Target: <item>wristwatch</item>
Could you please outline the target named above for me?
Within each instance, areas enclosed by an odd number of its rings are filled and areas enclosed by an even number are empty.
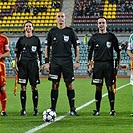
[[[76,61],[76,63],[79,63],[79,61]]]

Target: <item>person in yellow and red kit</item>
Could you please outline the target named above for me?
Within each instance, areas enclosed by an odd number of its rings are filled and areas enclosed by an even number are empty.
[[[7,37],[1,34],[0,35],[0,99],[2,107],[1,114],[1,116],[5,116],[7,115],[6,112],[6,105],[7,97],[5,88],[6,82],[6,70],[4,60],[7,56],[8,58],[10,54],[9,43],[9,41]]]

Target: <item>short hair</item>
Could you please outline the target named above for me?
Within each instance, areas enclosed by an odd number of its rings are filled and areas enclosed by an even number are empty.
[[[107,19],[105,17],[101,16],[100,17],[99,16],[97,20],[101,19],[105,19],[107,23]]]
[[[28,22],[27,20],[24,24],[24,28],[27,23],[28,23],[32,24],[33,27],[33,24],[32,22],[28,20]]]

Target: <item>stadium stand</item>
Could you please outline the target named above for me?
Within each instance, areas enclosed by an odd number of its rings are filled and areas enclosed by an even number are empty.
[[[122,4],[120,2],[116,4],[116,3],[111,4],[108,0],[100,0],[100,2],[96,3],[96,1],[86,0],[78,0],[80,1],[75,1],[75,7],[73,15],[72,26],[74,26],[75,27],[77,32],[82,30],[82,32],[86,31],[91,32],[94,30],[95,33],[96,29],[96,21],[99,16],[103,16],[108,19],[108,30],[118,32],[132,32],[133,30],[133,13],[132,4],[131,0],[125,1],[124,6],[124,11],[121,11]],[[82,28],[76,28],[76,26],[80,26]],[[128,6],[128,10],[127,8]]]
[[[40,31],[46,31],[46,30],[45,26],[54,26],[56,25],[56,21],[55,20],[56,13],[60,11],[62,3],[62,0],[58,0],[54,1],[50,0],[24,0],[26,1],[18,0],[9,0],[6,2],[0,1],[0,23],[1,29],[0,27],[0,32],[22,32],[23,29],[22,28],[23,24],[28,20],[31,20],[33,23],[35,27],[35,31],[37,32]]]

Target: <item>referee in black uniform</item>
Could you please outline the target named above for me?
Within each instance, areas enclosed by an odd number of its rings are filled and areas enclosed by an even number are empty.
[[[98,18],[98,28],[99,32],[93,35],[90,39],[88,43],[88,72],[91,73],[92,71],[92,67],[90,64],[92,57],[93,51],[94,53],[94,64],[93,75],[92,84],[96,85],[95,99],[96,101],[96,111],[95,109],[93,115],[96,116],[100,115],[100,105],[102,97],[102,90],[103,82],[103,78],[105,78],[105,82],[107,87],[108,93],[108,97],[110,104],[110,116],[112,116],[116,115],[114,108],[114,106],[115,96],[113,91],[114,77],[114,71],[113,50],[115,50],[117,54],[117,58],[118,62],[116,69],[118,70],[120,61],[120,51],[119,47],[118,40],[114,34],[109,32],[107,32],[107,22],[106,18],[102,17]]]
[[[79,41],[77,36],[73,30],[73,29],[66,26],[65,23],[65,15],[63,12],[59,12],[56,17],[57,23],[57,27],[51,29],[48,34],[46,39],[45,58],[45,68],[49,73],[49,80],[53,81],[52,82],[51,99],[51,109],[55,111],[56,111],[56,105],[58,97],[58,92],[59,84],[61,76],[61,72],[63,74],[64,80],[67,90],[67,94],[69,102],[70,108],[70,115],[75,116],[77,116],[78,115],[74,106],[75,97],[75,93],[73,83],[74,79],[74,70],[78,69],[79,65]],[[75,62],[73,66],[72,52],[71,49],[72,45],[73,45],[75,52]],[[51,59],[49,64],[49,62],[50,48],[51,50]]]
[[[18,74],[18,83],[21,84],[21,89],[20,96],[22,109],[20,114],[21,116],[25,116],[26,114],[26,88],[28,80],[29,80],[31,86],[32,92],[32,97],[33,101],[34,109],[33,115],[36,116],[38,115],[38,107],[37,109],[38,103],[38,92],[37,87],[36,85],[40,83],[39,76],[39,71],[43,70],[42,69],[42,52],[40,40],[37,36],[33,35],[33,30],[34,30],[32,22],[28,21],[24,24],[24,27],[25,35],[19,38],[16,44],[15,54],[16,52],[15,65],[16,71]],[[37,54],[38,54],[39,59],[40,63],[40,67],[38,67]]]

